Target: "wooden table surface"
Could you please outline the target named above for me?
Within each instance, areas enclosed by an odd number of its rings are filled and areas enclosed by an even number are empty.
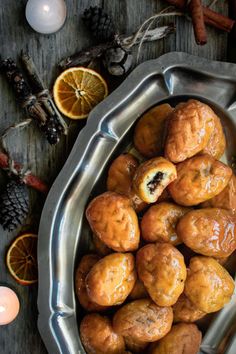
[[[26,22],[24,14],[26,0],[1,0],[0,15],[0,40],[1,56],[17,59],[22,49],[28,51],[33,58],[45,82],[51,87],[59,71],[57,65],[61,59],[91,44],[92,40],[81,20],[81,14],[87,6],[103,5],[109,14],[113,15],[121,33],[132,34],[145,19],[156,13],[166,5],[164,1],[156,0],[71,0],[66,0],[68,12],[67,20],[64,26],[58,33],[50,35],[41,35],[34,32]],[[21,302],[21,309],[18,317],[11,325],[0,327],[0,354],[32,354],[47,353],[37,330],[37,286],[25,287],[16,284],[8,272],[5,265],[5,257],[6,251],[11,241],[22,229],[7,234],[0,226],[0,283],[12,286],[18,294]],[[69,121],[69,135],[61,140],[59,144],[53,147],[49,145],[34,123],[22,131],[13,132],[8,139],[8,148],[13,158],[22,162],[50,185],[60,171],[67,157],[79,131],[84,123]],[[232,46],[227,50],[227,34],[208,27],[208,44],[202,47],[195,44],[191,23],[183,18],[168,18],[163,23],[176,23],[176,33],[163,40],[143,45],[140,61],[155,58],[169,51],[183,51],[211,59],[224,61],[229,60],[234,61]],[[8,126],[27,118],[16,103],[12,92],[4,78],[0,76],[0,135]],[[37,230],[41,210],[43,203],[43,198],[35,192],[31,192],[31,214],[24,229]],[[228,5],[227,1],[220,0],[213,8],[223,14],[228,14]],[[0,191],[4,188],[6,181],[6,175],[0,170]],[[113,87],[119,83],[119,79],[109,78],[109,84]]]

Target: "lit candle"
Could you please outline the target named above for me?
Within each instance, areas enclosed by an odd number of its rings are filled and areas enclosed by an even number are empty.
[[[64,0],[28,0],[26,7],[26,18],[31,27],[36,31],[43,34],[48,34],[56,32],[62,27],[65,21],[66,17],[66,5]]]
[[[19,312],[20,305],[19,300],[15,292],[11,289],[5,286],[0,286],[0,325],[4,325],[8,324],[14,320],[17,316]]]

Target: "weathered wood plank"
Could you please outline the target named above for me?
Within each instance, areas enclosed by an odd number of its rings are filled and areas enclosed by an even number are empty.
[[[16,59],[21,49],[28,50],[36,62],[37,66],[45,81],[50,87],[59,71],[56,64],[64,57],[91,44],[92,40],[83,25],[80,16],[84,9],[91,5],[99,5],[104,4],[105,9],[114,16],[121,33],[133,33],[144,20],[166,6],[165,1],[153,0],[79,0],[67,0],[68,14],[66,23],[62,30],[52,35],[41,35],[33,32],[27,24],[24,15],[26,0],[1,0],[0,15],[0,41],[1,55],[5,57],[10,56]],[[0,282],[10,285],[17,291],[21,301],[21,310],[19,316],[15,322],[8,326],[2,327],[0,331],[0,352],[6,354],[36,354],[47,353],[37,331],[37,308],[36,304],[37,296],[37,286],[28,288],[17,285],[7,272],[4,261],[6,249],[13,238],[19,232],[8,234],[0,228],[0,267],[1,271]],[[59,172],[66,159],[78,133],[84,122],[70,122],[70,132],[68,137],[63,139],[56,147],[51,148],[34,123],[23,131],[15,133],[9,136],[8,143],[12,156],[23,162],[34,172],[50,184]],[[195,43],[190,22],[180,18],[163,20],[164,23],[175,22],[177,31],[171,36],[156,43],[143,45],[140,61],[155,58],[168,51],[185,51],[211,59],[226,60],[227,35],[213,29],[208,29],[208,44],[204,47],[198,47]],[[0,135],[10,125],[25,118],[15,101],[11,91],[4,79],[0,77]],[[37,232],[38,221],[41,209],[42,198],[32,192],[32,203],[37,197],[37,201],[32,207],[35,221],[29,220]],[[222,13],[227,13],[227,2],[219,1],[215,8]],[[6,179],[4,173],[0,172],[0,191],[4,186]],[[112,86],[120,80],[112,79]]]

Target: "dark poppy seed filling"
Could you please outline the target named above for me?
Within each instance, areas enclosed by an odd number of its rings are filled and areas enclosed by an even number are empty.
[[[154,194],[156,188],[160,183],[163,179],[166,174],[162,172],[158,171],[150,182],[148,182],[147,186],[150,192],[150,194]]]

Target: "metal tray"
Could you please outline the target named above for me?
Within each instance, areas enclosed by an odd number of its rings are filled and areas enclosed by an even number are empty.
[[[222,119],[228,143],[227,152],[224,158],[229,162],[236,149],[236,65],[228,63],[210,61],[183,53],[172,52],[164,55],[160,58],[143,63],[134,70],[119,88],[93,110],[89,116],[86,127],[80,132],[72,151],[66,163],[51,189],[44,207],[40,223],[38,251],[39,275],[38,307],[39,311],[38,327],[49,353],[54,354],[62,353],[66,354],[85,353],[80,341],[77,321],[80,317],[80,310],[76,305],[74,293],[74,269],[78,259],[89,247],[89,231],[84,218],[84,210],[89,199],[93,196],[103,192],[106,170],[111,160],[128,146],[132,140],[133,127],[136,120],[149,108],[161,102],[166,101],[175,104],[190,97],[195,97],[210,104]],[[212,349],[215,343],[215,338],[220,338],[219,326],[215,330],[213,325],[208,331],[203,343],[203,349],[210,353],[216,353]],[[236,308],[234,298],[229,306],[221,312],[220,329],[231,310]]]

